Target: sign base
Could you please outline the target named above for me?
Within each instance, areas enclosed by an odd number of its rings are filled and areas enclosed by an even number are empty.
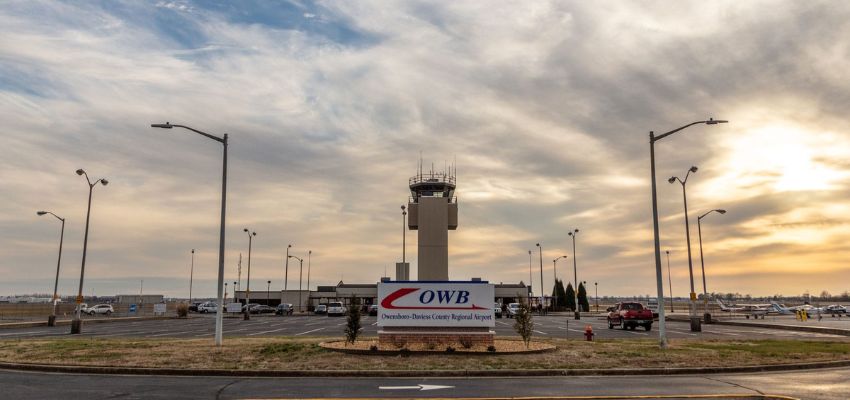
[[[494,344],[495,331],[491,330],[486,327],[449,327],[444,328],[436,327],[386,327],[378,331],[379,344],[384,345],[402,348],[411,343],[431,345],[441,345],[464,346],[464,344],[481,345],[489,346]]]

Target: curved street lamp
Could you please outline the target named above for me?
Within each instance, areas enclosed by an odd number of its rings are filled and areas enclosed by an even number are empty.
[[[299,283],[299,289],[298,293],[299,297],[299,312],[303,312],[302,305],[303,305],[302,300],[302,287],[303,265],[303,258],[298,257],[290,254],[289,258],[294,258],[298,260],[300,264]]]
[[[243,315],[243,320],[250,320],[250,310],[248,306],[250,303],[250,278],[251,266],[252,244],[252,239],[256,236],[256,232],[250,231],[246,227],[242,230],[248,234],[249,241],[248,264],[246,283],[246,294],[245,292],[246,304],[245,311]]]
[[[217,307],[216,318],[215,341],[216,346],[222,346],[223,338],[223,310],[224,306],[223,302],[225,241],[226,194],[228,134],[225,133],[221,138],[183,125],[173,124],[167,122],[164,124],[151,124],[151,128],[157,128],[170,129],[177,127],[189,130],[220,143],[223,145],[222,182],[220,229],[219,252],[219,265],[217,287]]]
[[[691,173],[696,173],[698,168],[695,166],[690,167],[685,176],[684,180],[674,176],[668,179],[668,183],[672,184],[678,181],[682,185],[684,207],[687,251],[688,255],[688,261],[690,285],[689,307],[690,329],[693,332],[697,332],[701,331],[700,320],[696,313],[696,296],[694,286],[693,272],[689,231],[689,218],[687,206],[686,188],[686,184]]]
[[[76,170],[76,175],[85,176],[89,187],[89,191],[87,211],[84,239],[84,244],[82,256],[81,273],[78,294],[76,301],[77,306],[71,326],[71,334],[80,334],[82,326],[81,315],[81,306],[83,299],[83,289],[85,266],[87,251],[87,243],[89,228],[92,194],[94,187],[99,183],[105,186],[109,183],[104,177],[92,182],[86,172],[82,169]]]
[[[48,322],[48,326],[52,327],[55,326],[57,301],[59,300],[58,291],[58,283],[62,252],[64,233],[65,219],[49,211],[37,211],[37,215],[42,216],[48,214],[52,215],[61,221],[61,228],[59,249],[56,272],[56,276],[54,286],[52,314],[49,317]]]
[[[707,292],[706,277],[704,265],[703,251],[701,235],[701,219],[713,212],[716,212],[722,215],[726,213],[726,209],[713,209],[703,214],[698,217],[698,232],[700,252],[700,257],[702,273],[704,292],[704,318],[707,324],[711,322],[711,316],[707,308],[708,299]]]
[[[663,292],[663,276],[661,264],[660,243],[657,203],[657,195],[655,174],[655,142],[689,127],[698,124],[714,125],[729,122],[725,120],[716,120],[709,118],[708,120],[696,121],[667,132],[660,135],[656,136],[652,130],[649,133],[651,170],[651,195],[653,215],[654,250],[656,273],[657,297],[659,304],[663,304],[664,299]],[[661,348],[666,348],[668,344],[666,336],[666,326],[664,314],[664,307],[659,307],[659,344]]]
[[[577,269],[576,250],[575,239],[578,233],[579,233],[579,229],[575,229],[567,234],[572,238],[573,251],[574,271],[575,299],[576,308],[574,316],[575,320],[580,320],[580,310],[581,308],[578,302],[578,292]]]

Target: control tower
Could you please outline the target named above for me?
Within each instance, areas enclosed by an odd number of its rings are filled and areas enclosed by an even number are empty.
[[[409,179],[409,186],[411,193],[408,206],[408,229],[413,230],[418,230],[418,280],[448,281],[448,231],[457,229],[458,214],[457,201],[454,195],[456,177],[451,167],[447,171],[436,173],[432,170],[423,174],[420,162],[420,169],[417,175]]]

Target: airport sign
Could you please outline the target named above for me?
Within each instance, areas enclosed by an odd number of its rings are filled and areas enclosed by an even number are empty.
[[[494,300],[494,285],[480,281],[466,282],[449,281],[445,282],[422,282],[401,281],[397,282],[382,282],[378,284],[378,327],[495,327],[493,306]]]

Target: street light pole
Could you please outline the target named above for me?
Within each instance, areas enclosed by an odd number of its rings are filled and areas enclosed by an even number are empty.
[[[670,251],[666,250],[667,259],[668,279],[669,290],[671,303],[671,313],[675,312],[674,311],[674,302],[672,290],[672,281],[670,269],[670,263],[669,259],[670,255]]]
[[[663,290],[663,276],[661,264],[659,227],[658,219],[655,162],[655,152],[654,150],[655,142],[684,129],[694,125],[701,124],[711,125],[729,122],[724,120],[714,120],[711,118],[706,121],[697,121],[683,126],[660,135],[656,136],[653,131],[649,131],[650,147],[651,177],[651,194],[653,214],[654,252],[656,274],[657,300],[660,305],[664,301]],[[659,310],[659,343],[661,348],[667,348],[666,328],[664,308],[662,306]]]
[[[540,276],[541,285],[540,289],[541,297],[540,296],[541,301],[540,305],[542,314],[545,309],[544,303],[545,299],[545,295],[543,279],[543,275],[542,252],[542,247],[539,242],[535,245],[538,247],[539,251]]]
[[[580,320],[580,311],[581,307],[578,300],[578,291],[577,270],[576,249],[575,240],[579,229],[575,229],[567,234],[572,238],[573,251],[574,271],[575,298],[576,305],[575,316],[575,320]]]
[[[152,124],[151,127],[156,128],[172,129],[174,127],[180,127],[192,131],[210,139],[217,141],[223,145],[222,180],[222,185],[220,227],[219,256],[219,262],[217,286],[217,305],[216,322],[215,345],[221,347],[223,339],[223,297],[225,242],[226,199],[228,136],[226,133],[220,138],[192,128],[187,126],[167,123],[163,124]]]
[[[228,284],[226,281],[224,284],[225,288],[224,289],[224,294],[223,299],[226,304],[228,293]],[[235,291],[235,286],[234,289]]]
[[[402,261],[403,269],[406,262],[406,214],[407,216],[406,208],[403,204],[401,207],[403,220],[402,228],[403,232]]]
[[[55,326],[56,314],[56,309],[58,298],[58,283],[62,252],[64,233],[65,219],[49,211],[37,211],[37,215],[42,216],[46,214],[52,215],[61,221],[61,228],[59,249],[56,272],[56,276],[54,286],[52,314],[49,316],[48,323],[49,327]]]
[[[701,331],[701,323],[699,318],[696,314],[696,295],[694,285],[692,262],[690,241],[689,232],[689,219],[687,206],[686,185],[690,173],[696,173],[698,169],[696,166],[692,166],[687,172],[684,180],[674,176],[667,181],[672,184],[678,181],[682,185],[684,207],[686,234],[686,240],[688,256],[688,260],[690,284],[689,308],[690,328],[692,332],[697,332]]]
[[[557,277],[556,264],[558,260],[563,258],[567,258],[566,254],[561,256],[553,260],[553,264],[554,278],[557,282]]]
[[[308,250],[308,274],[307,281],[308,301],[308,309],[309,307],[309,301],[310,281],[311,262],[311,258],[312,250]]]
[[[598,282],[594,282],[595,288],[595,307],[597,314],[599,309],[598,304]]]
[[[81,305],[83,298],[83,288],[85,268],[85,264],[87,252],[87,241],[88,237],[90,216],[93,187],[94,187],[99,183],[105,186],[109,183],[105,178],[101,178],[92,183],[86,172],[82,169],[76,170],[77,175],[85,176],[86,179],[89,186],[89,191],[87,211],[82,258],[81,269],[81,274],[78,293],[76,300],[77,305],[71,327],[71,334],[80,334],[82,326],[81,315]]]
[[[256,232],[250,231],[246,227],[242,230],[248,234],[249,241],[248,264],[246,283],[246,290],[245,311],[243,315],[243,320],[250,320],[250,309],[248,306],[250,303],[250,277],[251,267],[252,245],[252,239],[256,236]]]
[[[707,292],[706,277],[704,265],[703,251],[701,235],[701,219],[709,214],[713,212],[717,212],[722,215],[726,213],[726,210],[722,209],[715,209],[707,212],[703,214],[698,217],[698,232],[700,252],[700,257],[702,273],[703,284],[704,294],[703,298],[704,308],[704,318],[707,324],[711,322],[711,316],[707,308],[708,299]]]
[[[288,245],[286,250],[285,269],[284,292],[285,296],[288,289],[288,262],[290,257],[289,255],[289,251],[293,245],[289,244]]]
[[[532,279],[533,281],[532,274],[532,251],[528,249],[529,261],[529,288],[532,288]],[[529,294],[533,293],[531,290]],[[530,305],[530,300],[529,302],[529,307]]]
[[[270,304],[270,286],[271,280],[268,280],[267,283],[267,304],[265,305],[269,306]]]
[[[299,282],[299,289],[298,293],[299,297],[299,312],[303,312],[302,307],[302,285],[301,287],[302,282],[301,278],[303,274],[303,259],[299,257],[290,254],[289,258],[294,258],[298,260],[299,260],[300,265]]]
[[[193,303],[192,302],[192,298],[193,278],[193,273],[194,259],[195,249],[191,249],[191,257],[190,278],[189,299],[189,304]]]

